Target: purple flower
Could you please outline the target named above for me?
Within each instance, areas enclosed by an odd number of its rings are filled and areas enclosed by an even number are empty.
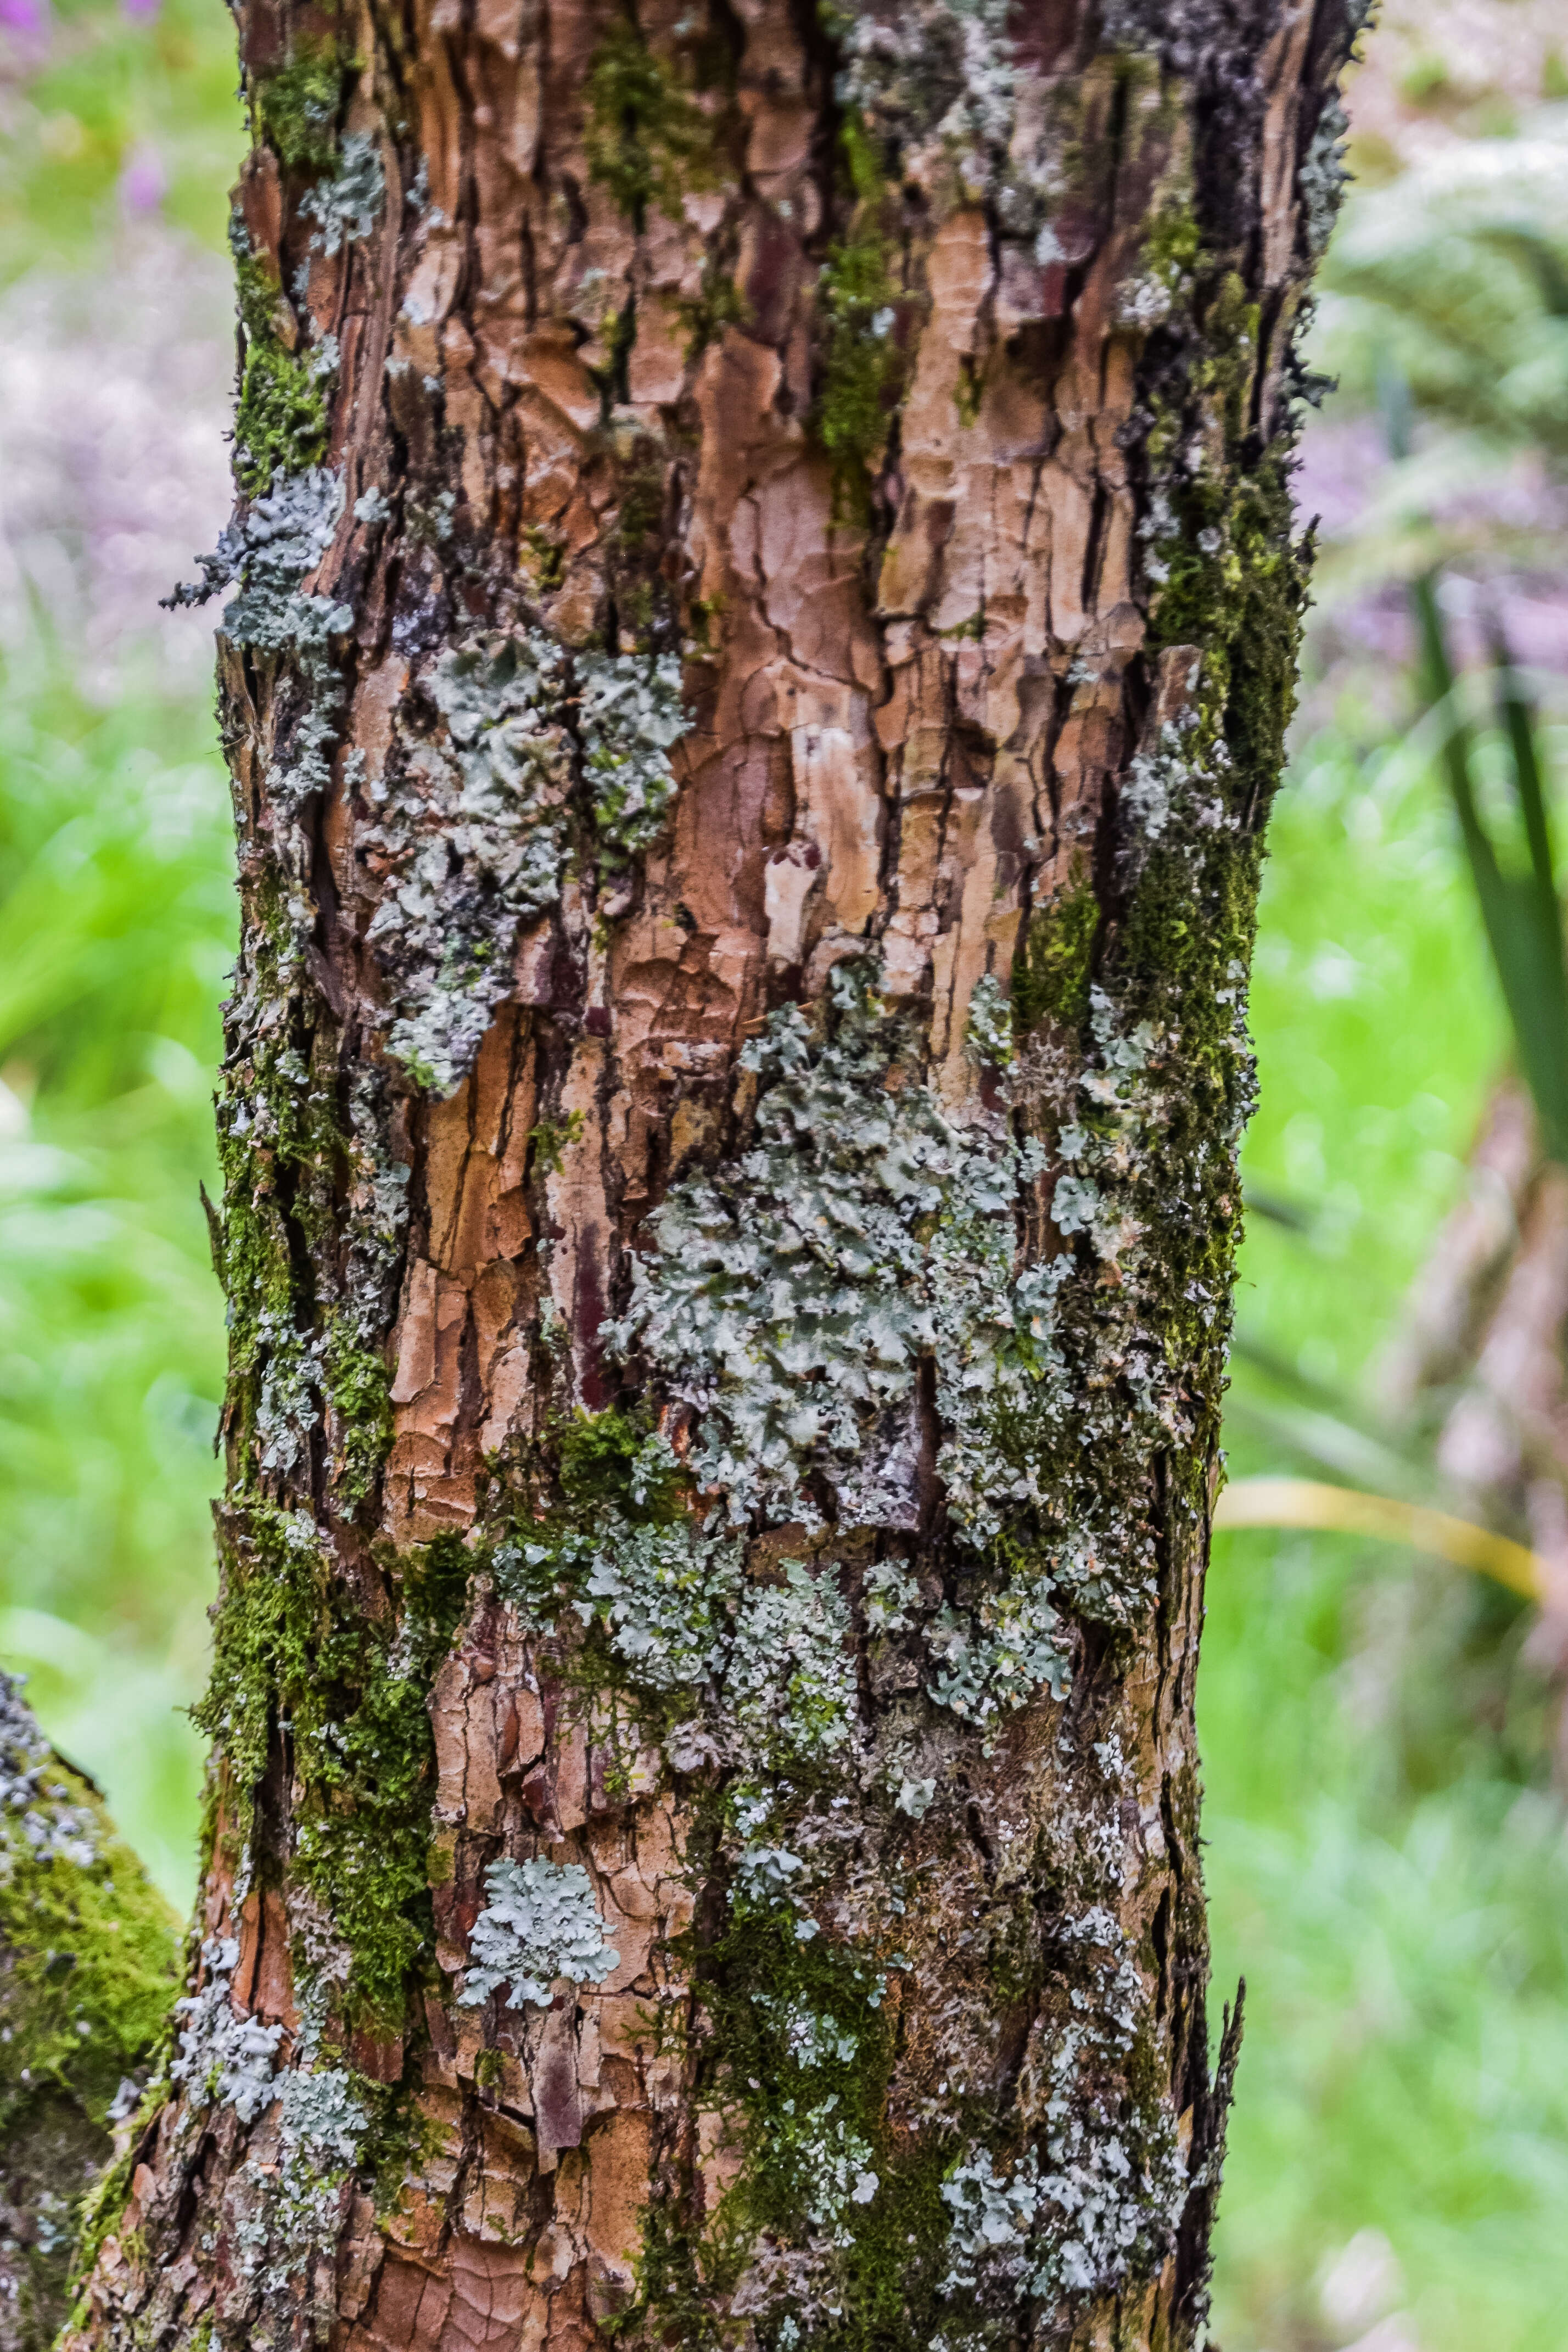
[[[121,208],[127,216],[142,216],[157,211],[167,188],[167,173],[157,148],[143,141],[130,150],[122,165],[118,188]]]

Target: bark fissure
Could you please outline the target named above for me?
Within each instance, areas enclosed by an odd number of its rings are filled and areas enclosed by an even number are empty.
[[[795,1],[360,10],[300,143],[268,90],[309,26],[249,0],[240,36],[260,134],[239,190],[246,355],[278,349],[323,393],[321,446],[241,443],[249,496],[205,582],[232,588],[221,658],[247,917],[220,1108],[234,1342],[214,1686],[215,1800],[186,2064],[158,2089],[130,2204],[83,2287],[78,2345],[340,2343],[347,2352],[633,2344],[904,2347],[1195,2342],[1234,2036],[1209,2078],[1193,1687],[1250,1067],[1242,1022],[1258,840],[1288,714],[1301,571],[1284,499],[1289,339],[1313,257],[1297,174],[1354,28],[1338,9],[1017,9],[989,0],[889,0],[847,14]]]

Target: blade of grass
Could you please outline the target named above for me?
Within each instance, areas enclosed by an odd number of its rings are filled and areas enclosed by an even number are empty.
[[[1531,1549],[1487,1528],[1398,1498],[1298,1478],[1268,1476],[1241,1479],[1224,1490],[1215,1510],[1214,1525],[1220,1529],[1245,1528],[1295,1528],[1369,1535],[1424,1551],[1489,1577],[1528,1600],[1541,1602],[1546,1591],[1543,1565]]]
[[[1447,648],[1433,574],[1414,582],[1410,594],[1421,642],[1424,690],[1430,709],[1447,713],[1439,757],[1454,803],[1487,937],[1516,1038],[1521,1064],[1536,1106],[1545,1150],[1558,1163],[1568,1164],[1568,969],[1564,962],[1562,918],[1556,896],[1544,795],[1531,716],[1505,667],[1500,677],[1505,727],[1514,751],[1515,782],[1530,850],[1530,871],[1522,876],[1506,872],[1481,820],[1473,771],[1474,747],[1471,730],[1458,709],[1454,671]]]

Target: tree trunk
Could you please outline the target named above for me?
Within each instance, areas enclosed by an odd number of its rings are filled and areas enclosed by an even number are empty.
[[[1543,1582],[1539,1612],[1522,1644],[1523,1662],[1552,1689],[1552,1742],[1557,1778],[1568,1784],[1568,1171],[1545,1154],[1529,1090],[1511,1074],[1495,1086],[1471,1151],[1468,1189],[1441,1227],[1407,1300],[1401,1327],[1375,1370],[1380,1410],[1396,1438],[1430,1448],[1431,1465],[1455,1510],[1530,1544]],[[1506,1711],[1507,1699],[1489,1676],[1481,1703],[1493,1722]],[[1512,1628],[1504,1622],[1487,1646],[1510,1662]]]
[[[127,2178],[106,2173],[150,2077],[175,1983],[176,1937],[169,1907],[113,1831],[94,1787],[50,1749],[13,1678],[0,1672],[0,2352],[47,2352],[66,2317],[71,2248],[84,2199],[101,2184],[101,2195],[87,2217],[89,2242],[123,2202]]]
[[[236,583],[220,641],[246,920],[219,1111],[226,1198],[214,1229],[234,1337],[209,1727],[216,1756],[199,1967],[121,2226],[102,2247],[74,2344],[509,2347],[1197,2342],[1233,2040],[1210,2075],[1193,1698],[1250,1065],[1242,1018],[1261,831],[1289,714],[1302,576],[1287,498],[1293,334],[1335,197],[1345,5],[890,0],[851,13],[797,0],[326,12],[239,8],[255,142],[237,194],[240,508],[201,593]]]

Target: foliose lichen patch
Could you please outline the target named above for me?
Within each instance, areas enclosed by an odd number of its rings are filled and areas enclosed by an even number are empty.
[[[478,639],[441,654],[424,686],[440,729],[410,740],[372,795],[377,815],[369,840],[387,861],[390,880],[368,934],[395,986],[397,1009],[388,1045],[419,1084],[446,1094],[471,1065],[497,1003],[512,989],[511,954],[521,925],[555,906],[573,864],[590,859],[611,873],[648,846],[661,828],[677,785],[668,753],[689,727],[676,656],[569,651],[541,629]]]
[[[240,1954],[237,1937],[206,1938],[200,1951],[204,1979],[196,1990],[174,2003],[178,2049],[168,2067],[171,2081],[183,2086],[191,2107],[197,2110],[209,2105],[232,2106],[243,2123],[250,2124],[276,2095],[277,2056],[284,2028],[278,2022],[268,2024],[236,2011],[231,1998],[232,1977]]]
[[[477,1917],[469,1940],[469,1959],[458,1998],[462,2006],[480,2006],[503,1985],[508,1986],[507,2007],[549,2003],[554,1980],[565,1978],[578,1984],[596,1982],[616,1966],[620,1955],[605,1937],[586,1870],[581,1864],[560,1864],[536,1858],[520,1863],[504,1857],[489,1865],[485,1877],[486,1904]]]
[[[301,200],[300,214],[317,224],[311,236],[311,247],[331,257],[346,244],[368,238],[382,215],[385,195],[384,172],[375,137],[358,131],[343,137],[332,176],[317,181]]]

